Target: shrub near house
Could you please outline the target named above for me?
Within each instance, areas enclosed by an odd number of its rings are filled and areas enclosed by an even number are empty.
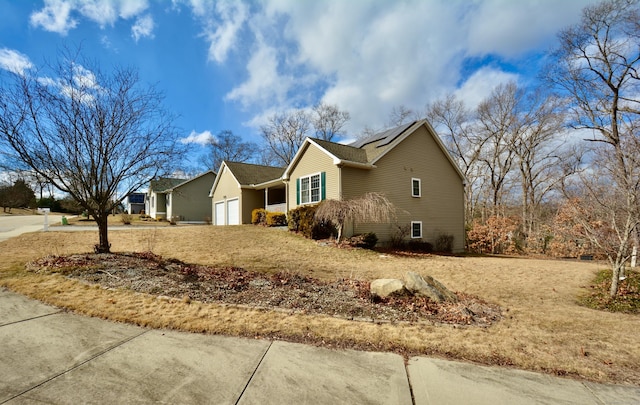
[[[277,226],[287,226],[287,219],[285,213],[275,212],[269,212],[261,208],[257,208],[252,211],[252,224],[256,225],[260,225],[272,227]]]

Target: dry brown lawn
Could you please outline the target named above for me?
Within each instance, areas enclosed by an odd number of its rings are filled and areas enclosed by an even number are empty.
[[[439,256],[397,257],[364,250],[349,250],[319,245],[285,231],[251,226],[227,227],[197,226],[111,231],[112,251],[152,251],[157,254],[193,263],[238,267],[260,271],[290,271],[330,281],[340,278],[366,279],[400,277],[408,270],[433,276],[453,290],[472,294],[502,306],[505,318],[488,328],[400,323],[367,323],[334,318],[168,299],[122,290],[108,290],[57,275],[39,275],[25,271],[25,263],[41,256],[91,252],[97,238],[96,232],[56,232],[28,234],[0,243],[0,284],[34,298],[84,314],[151,327],[179,329],[200,332],[312,342],[333,347],[349,346],[374,350],[393,350],[407,355],[427,354],[487,364],[495,364],[603,382],[640,385],[640,316],[608,313],[585,308],[576,304],[576,299],[585,289],[602,265],[586,262],[487,257],[445,257]]]
[[[170,226],[169,222],[165,220],[155,220],[148,217],[144,219],[138,214],[130,215],[131,221],[130,226]],[[80,215],[64,214],[65,215],[70,226],[76,225],[87,226],[97,226],[96,222],[91,218],[86,218]],[[110,226],[114,225],[119,226],[123,226],[124,224],[122,220],[122,214],[108,215],[108,225]],[[54,226],[61,226],[61,224],[57,224]]]
[[[9,211],[11,212],[6,212],[4,209],[0,210],[0,216],[15,215],[13,216],[28,215],[33,215],[37,214],[37,210],[35,209],[17,208],[13,208]]]

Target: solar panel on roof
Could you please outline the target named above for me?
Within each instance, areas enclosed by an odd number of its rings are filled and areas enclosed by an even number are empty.
[[[359,148],[373,142],[382,141],[376,146],[380,147],[381,146],[388,145],[408,128],[416,122],[412,122],[393,128],[389,129],[380,133],[372,135],[372,136],[356,142],[351,146]]]
[[[128,196],[128,200],[130,204],[143,204],[145,201],[145,195],[143,194],[129,194]]]

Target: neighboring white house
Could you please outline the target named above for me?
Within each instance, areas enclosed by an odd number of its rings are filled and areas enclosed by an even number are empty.
[[[126,212],[130,214],[139,214],[146,209],[145,203],[146,199],[146,193],[130,193],[127,197],[127,203]]]

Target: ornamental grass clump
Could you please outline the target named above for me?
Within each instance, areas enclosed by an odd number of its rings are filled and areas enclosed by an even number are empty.
[[[329,221],[335,225],[337,232],[337,242],[340,242],[345,223],[348,221],[373,223],[389,223],[396,219],[396,207],[382,194],[373,192],[367,193],[359,197],[347,200],[326,200],[319,204],[315,214],[316,221]]]

